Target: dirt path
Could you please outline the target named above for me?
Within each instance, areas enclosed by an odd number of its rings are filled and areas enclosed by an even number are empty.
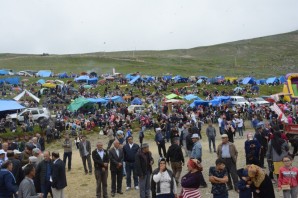
[[[85,176],[81,159],[79,155],[79,151],[75,149],[75,145],[73,148],[72,171],[67,173],[67,179],[68,185],[65,192],[67,198],[79,198],[83,197],[87,198],[91,198],[95,197],[96,181],[94,175],[86,175]],[[203,160],[202,158],[204,168],[203,173],[206,181],[208,185],[208,188],[200,189],[202,196],[207,198],[212,197],[211,190],[211,185],[208,179],[208,175],[209,167],[214,165],[217,157],[215,153],[210,153],[207,139],[204,133],[201,141],[203,148]],[[244,148],[244,144],[245,138],[241,139],[235,139],[235,144],[238,150],[239,154],[237,165],[237,168],[243,167],[245,164]],[[126,180],[127,179],[123,178],[123,185],[122,189],[124,193],[123,195],[116,194],[115,198],[116,197],[129,198],[133,197],[135,198],[139,197],[139,192],[133,189],[127,192],[125,191],[126,187]],[[154,168],[158,167],[157,166],[157,162],[159,157],[156,145],[152,140],[145,139],[144,142],[148,142],[155,161]],[[103,142],[107,142],[107,138],[104,136],[100,136],[95,134],[88,137],[92,145],[92,150],[94,150],[96,146],[96,143],[99,139]],[[238,194],[234,191],[229,191],[229,197],[234,198],[238,197]],[[111,185],[110,187],[111,180],[110,173],[109,171],[108,184],[108,192],[110,197]],[[221,142],[220,137],[217,136],[216,141],[216,146]],[[183,169],[182,175],[186,174],[187,170],[186,164]],[[63,153],[62,149],[59,149],[61,157]],[[167,149],[171,143],[167,143],[166,145]],[[107,144],[103,145],[106,149]],[[278,192],[276,192],[276,196],[278,197]],[[180,185],[178,188],[180,193]],[[297,166],[297,159],[295,163]],[[203,128],[203,132],[206,130]],[[246,131],[244,137],[246,137]],[[139,140],[136,137],[135,140]],[[50,148],[51,152],[53,150]]]

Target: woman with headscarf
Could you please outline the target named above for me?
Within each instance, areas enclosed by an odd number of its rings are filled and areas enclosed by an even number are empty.
[[[200,184],[201,172],[203,169],[201,165],[199,160],[195,159],[190,159],[187,164],[187,167],[189,172],[185,175],[182,177],[181,182],[182,189],[181,191],[180,198],[201,198],[201,195],[199,189]]]
[[[275,196],[272,182],[268,175],[266,175],[263,169],[258,166],[251,164],[253,165],[249,165],[244,169],[247,169],[248,173],[248,175],[252,183],[251,186],[253,190],[253,197],[256,198],[275,198]]]
[[[152,174],[151,185],[152,197],[155,198],[173,198],[177,197],[177,187],[175,179],[172,172],[166,167],[166,159],[162,157],[159,161],[158,168],[154,170]]]
[[[287,141],[281,138],[281,133],[279,132],[275,132],[273,137],[270,141],[268,145],[267,158],[268,160],[272,160],[274,168],[274,174],[278,175],[279,174],[279,170],[283,165],[282,158],[288,155],[289,147]]]

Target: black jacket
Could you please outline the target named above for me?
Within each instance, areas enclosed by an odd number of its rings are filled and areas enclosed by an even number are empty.
[[[119,167],[117,166],[119,162],[120,163],[123,164],[124,155],[123,154],[123,150],[119,148],[118,151],[119,149],[119,157],[117,156],[115,148],[113,148],[109,150],[110,167],[111,172],[112,171],[116,171],[123,168],[123,166]]]
[[[156,198],[156,193],[160,193],[160,184],[161,186],[160,182],[158,182],[156,183],[153,179],[153,175],[159,174],[157,173],[161,170],[158,168],[154,170],[152,174],[151,180],[151,184],[152,198]],[[174,194],[173,190],[174,188],[174,179],[172,171],[171,171],[168,169],[166,169],[166,170],[171,178],[170,186],[170,190],[171,194]]]
[[[150,165],[150,161],[152,161],[154,164],[154,158],[153,160],[151,152],[146,153],[142,152],[142,148],[141,150],[140,148],[136,156],[135,161],[135,167],[136,175],[140,177],[141,177],[145,176],[148,171],[151,173],[152,173],[152,165]]]
[[[134,163],[135,161],[135,157],[140,147],[139,146],[139,145],[134,143],[131,149],[129,144],[125,144],[123,148],[124,160],[125,162]]]
[[[181,147],[177,144],[173,144],[169,147],[166,157],[166,161],[169,162],[183,162],[184,164],[184,159]]]
[[[23,174],[22,166],[21,165],[21,161],[12,157],[13,158],[9,158],[9,159],[12,163],[13,164],[13,168],[12,172],[15,178],[17,186],[18,185],[19,185],[24,177]]]
[[[59,190],[65,188],[67,185],[66,177],[65,168],[63,161],[60,159],[58,159],[54,164],[53,162],[52,175],[52,187],[57,189]]]
[[[52,161],[47,162],[44,160],[43,160],[39,163],[38,164],[36,169],[36,173],[35,177],[38,184],[39,182],[41,185],[45,184],[46,180],[47,166],[47,164],[48,162],[51,168],[51,171],[52,173],[53,165]]]
[[[100,156],[97,151],[97,149],[96,149],[92,151],[92,157],[94,164],[95,171],[96,170],[100,170],[101,172],[103,167],[104,169],[104,163],[109,163],[109,156],[107,151],[105,149],[104,151],[103,160]]]

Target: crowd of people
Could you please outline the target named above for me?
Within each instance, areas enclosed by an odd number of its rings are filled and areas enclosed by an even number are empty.
[[[66,172],[72,170],[72,157],[74,148],[78,151],[82,161],[83,173],[87,175],[95,175],[96,183],[95,196],[107,198],[109,194],[113,197],[126,191],[137,190],[141,198],[157,197],[162,198],[175,197],[190,198],[203,197],[199,188],[208,188],[208,180],[211,184],[211,192],[215,198],[225,198],[229,196],[229,191],[234,190],[242,198],[251,197],[270,198],[275,197],[273,184],[277,183],[277,189],[283,191],[284,197],[297,198],[298,188],[298,170],[292,163],[298,149],[298,142],[294,139],[288,140],[283,132],[285,123],[276,113],[266,106],[247,105],[230,107],[225,105],[189,107],[185,104],[164,104],[162,91],[167,90],[177,94],[192,93],[197,93],[194,89],[190,91],[185,88],[173,88],[172,82],[161,82],[149,84],[154,88],[153,94],[146,84],[138,84],[130,88],[120,89],[118,85],[114,88],[107,84],[103,95],[109,97],[117,95],[123,96],[130,94],[129,100],[133,100],[134,92],[139,91],[143,97],[143,101],[148,107],[145,111],[129,113],[126,104],[115,102],[111,100],[106,105],[96,104],[89,108],[84,107],[74,112],[70,112],[63,104],[80,96],[89,97],[101,97],[100,93],[86,90],[82,85],[76,93],[68,83],[47,92],[45,97],[50,101],[42,104],[55,113],[55,117],[38,123],[28,117],[22,127],[24,136],[1,140],[0,161],[1,168],[0,177],[0,197],[47,197],[49,193],[54,198],[64,197],[64,190],[67,185]],[[203,151],[201,142],[206,133],[210,153],[216,153],[217,157],[214,161],[214,166],[208,167],[203,167]],[[287,118],[287,123],[297,123],[296,106],[291,104],[285,104],[283,109]],[[151,152],[145,135],[148,130],[154,131],[154,139],[159,157],[155,159]],[[92,148],[92,142],[88,139],[89,133],[99,128],[99,133],[107,136],[105,141],[101,140],[96,143],[96,148]],[[61,145],[62,153],[48,151],[45,147],[45,142],[49,143],[56,139]],[[244,148],[245,153],[246,167],[237,170],[238,150]],[[14,121],[3,118],[0,122],[13,133],[18,129]],[[204,95],[209,98],[229,93],[215,90],[210,91],[203,89]],[[33,131],[34,125],[38,125],[42,135],[38,133],[31,137],[28,132]],[[237,140],[246,138],[245,145],[240,146],[234,144]],[[209,168],[209,178],[204,178],[202,171]],[[188,171],[185,175],[181,175],[185,163]],[[108,191],[109,171],[111,179],[110,194]],[[247,127],[251,127],[254,132],[244,133]],[[122,189],[124,176],[126,181],[126,189]],[[208,125],[206,131],[202,131],[204,124]],[[37,103],[31,102],[29,106],[34,107]],[[222,142],[215,142],[219,135]],[[157,169],[153,169],[153,163],[157,163]],[[294,149],[291,153],[289,141]],[[267,169],[264,167],[267,159]]]

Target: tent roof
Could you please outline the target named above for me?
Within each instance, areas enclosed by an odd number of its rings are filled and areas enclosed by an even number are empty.
[[[7,75],[8,73],[8,71],[4,70],[0,70],[0,75]]]
[[[40,70],[39,72],[38,70],[37,76],[44,77],[50,77],[52,73],[50,70]]]
[[[40,100],[40,99],[27,90],[25,89],[24,91],[15,97],[14,96],[14,100],[18,101],[26,94],[27,94],[36,101],[39,102]]]
[[[40,79],[35,83],[38,83],[42,85],[43,84],[45,84],[45,80],[44,79]]]
[[[131,81],[130,79],[129,84],[133,84],[134,83],[140,78],[140,75],[135,76]]]
[[[106,100],[113,100],[111,101],[118,103],[116,102],[120,103],[124,103],[125,102],[121,96],[114,96],[112,97],[105,97]]]
[[[88,101],[94,103],[107,103],[108,101],[106,99],[102,98],[87,98]]]
[[[251,77],[247,77],[242,80],[242,84],[252,84],[254,81],[255,80]]]
[[[179,96],[175,94],[172,93],[172,94],[167,95],[166,98],[167,99],[179,98]]]
[[[67,107],[68,110],[72,112],[76,111],[83,106],[88,103],[90,103],[88,102],[90,101],[85,98],[81,97],[76,99]]]
[[[15,110],[21,109],[25,108],[25,107],[21,105],[17,102],[12,100],[0,100],[0,111]]]
[[[133,105],[139,105],[143,104],[142,100],[139,98],[134,98],[131,103]]]
[[[184,96],[184,99],[189,100],[189,101],[194,99],[201,100],[199,97],[193,94],[189,94],[189,95]]]
[[[271,77],[266,80],[266,84],[274,83],[277,79],[278,81],[277,77]]]

